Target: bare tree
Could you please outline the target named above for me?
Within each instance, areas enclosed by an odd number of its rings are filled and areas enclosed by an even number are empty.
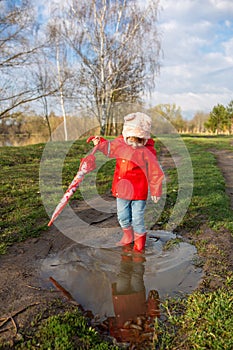
[[[72,66],[71,62],[68,62],[67,55],[67,44],[61,34],[61,19],[59,15],[59,11],[55,8],[52,12],[50,20],[48,24],[47,29],[50,45],[50,52],[51,60],[55,62],[56,66],[56,76],[55,78],[59,86],[59,98],[63,119],[64,134],[64,138],[67,142],[68,139],[67,120],[66,104],[65,102],[72,97],[75,83],[73,77],[73,73],[71,67]]]
[[[193,133],[203,133],[206,131],[205,124],[209,118],[209,113],[201,112],[203,111],[198,111],[194,116],[188,123],[190,128]]]
[[[76,74],[79,83],[77,93],[80,97],[79,102],[84,103],[95,113],[101,126],[101,133],[106,134],[106,125],[110,123],[113,103],[121,101],[139,101],[144,91],[153,88],[156,74],[159,68],[159,57],[160,49],[159,38],[156,27],[158,0],[148,0],[144,6],[140,5],[138,1],[128,0],[72,0],[60,10],[61,16],[61,26],[56,28],[69,45],[70,49],[70,60],[77,65]]]
[[[38,98],[38,102],[42,105],[44,118],[45,118],[48,128],[50,140],[52,141],[52,131],[49,118],[49,98],[51,95],[55,95],[60,91],[60,86],[56,78],[56,71],[45,53],[41,51],[39,56],[38,56],[36,61],[30,72],[31,74],[30,81],[36,86],[40,96],[40,98]],[[64,82],[61,82],[61,86],[62,84]]]
[[[178,132],[183,132],[186,126],[186,124],[182,116],[181,109],[181,108],[174,103],[172,104],[160,104],[156,106],[151,109],[152,117],[154,119],[155,125],[159,120],[159,127],[157,126],[158,129],[161,129],[161,131],[166,132],[170,131],[175,127]],[[169,124],[173,126],[171,129]],[[160,116],[160,118],[157,117]]]
[[[29,34],[33,28],[34,22],[34,16],[33,9],[30,5],[29,1],[19,2],[11,0],[7,1],[0,1],[0,53],[1,51],[0,60],[0,69],[16,67],[17,66],[21,66],[27,62],[29,58],[29,54],[34,52],[35,48],[29,46]]]
[[[0,1],[0,70],[1,74],[0,89],[0,119],[7,117],[11,111],[22,104],[32,101],[37,98],[38,94],[37,90],[30,87],[27,80],[27,72],[28,66],[32,63],[34,55],[35,55],[39,47],[34,45],[32,40],[35,28],[35,19],[34,12],[29,0],[27,0],[20,2],[12,0]]]
[[[65,141],[69,140],[68,139],[67,124],[67,120],[65,106],[64,99],[64,95],[62,81],[62,70],[60,60],[60,48],[58,44],[56,44],[56,54],[57,72],[57,76],[59,84],[60,102],[62,111],[63,119],[64,131]]]

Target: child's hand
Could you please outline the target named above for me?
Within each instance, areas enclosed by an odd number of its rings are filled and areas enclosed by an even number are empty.
[[[151,198],[154,203],[158,203],[158,201],[159,201],[161,197],[153,196],[151,196]]]
[[[93,138],[92,141],[94,145],[94,146],[98,145],[100,141],[100,137],[99,136],[95,136],[94,140]]]
[[[87,141],[88,143],[92,141],[94,145],[94,146],[98,145],[100,141],[100,137],[98,136],[92,136],[88,138]]]

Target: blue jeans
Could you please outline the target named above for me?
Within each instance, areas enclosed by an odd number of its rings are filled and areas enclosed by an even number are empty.
[[[144,215],[146,204],[146,200],[127,200],[119,198],[117,198],[117,214],[118,220],[120,225],[123,229],[132,226],[135,232],[139,234],[144,234],[146,231],[144,221]]]

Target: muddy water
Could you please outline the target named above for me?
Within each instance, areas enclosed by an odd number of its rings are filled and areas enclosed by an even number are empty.
[[[55,255],[48,256],[42,263],[41,270],[44,281],[49,287],[49,279],[57,282],[76,300],[87,310],[91,310],[94,315],[101,321],[108,320],[110,334],[120,341],[130,340],[130,336],[135,338],[135,332],[143,330],[144,337],[147,333],[152,336],[151,329],[155,315],[159,317],[159,300],[163,300],[168,296],[175,296],[192,292],[196,288],[201,276],[201,270],[195,267],[193,262],[196,256],[196,251],[195,247],[185,242],[181,242],[173,248],[167,251],[162,248],[168,240],[176,238],[174,234],[164,231],[148,231],[145,254],[141,255],[134,254],[131,248],[96,248],[74,243],[73,245]]]

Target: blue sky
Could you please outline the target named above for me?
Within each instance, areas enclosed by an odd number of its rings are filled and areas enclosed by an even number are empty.
[[[160,0],[159,22],[158,27],[161,37],[161,42],[163,53],[160,74],[157,80],[156,88],[150,100],[150,104],[154,105],[162,103],[174,103],[181,108],[183,116],[189,119],[192,118],[197,111],[210,112],[213,107],[219,103],[226,106],[233,98],[233,0]]]

